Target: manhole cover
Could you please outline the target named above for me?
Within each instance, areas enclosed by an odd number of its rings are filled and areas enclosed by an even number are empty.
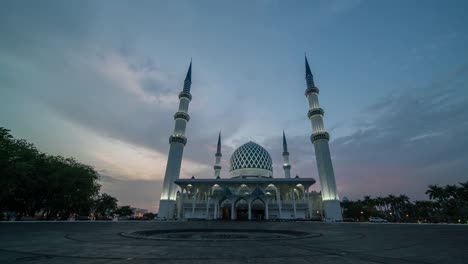
[[[122,236],[131,238],[142,239],[169,240],[262,240],[287,239],[308,238],[321,236],[321,234],[290,230],[270,230],[248,229],[172,229],[170,230],[152,230],[140,231],[129,233],[121,233]]]

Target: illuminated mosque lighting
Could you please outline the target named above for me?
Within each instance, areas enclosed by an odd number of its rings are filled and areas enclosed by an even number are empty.
[[[214,174],[212,178],[201,178],[179,179],[184,148],[187,141],[185,134],[186,126],[190,118],[188,110],[192,97],[190,91],[191,87],[192,61],[190,65],[184,83],[183,89],[179,94],[179,110],[174,114],[175,124],[174,132],[169,139],[170,147],[160,202],[158,217],[168,219],[214,219],[237,220],[300,219],[320,219],[324,218],[331,221],[342,221],[342,215],[328,142],[329,136],[324,127],[323,119],[324,111],[320,108],[318,98],[319,90],[315,83],[307,58],[305,58],[306,73],[305,77],[307,86],[305,93],[309,106],[308,117],[312,125],[311,141],[314,146],[319,178],[321,186],[321,192],[309,191],[310,187],[317,182],[312,178],[302,178],[298,176],[291,178],[291,168],[286,136],[283,130],[283,163],[284,177],[278,178],[273,177],[273,166],[272,159],[267,150],[257,143],[250,141],[240,146],[235,150],[230,158],[229,176],[222,178],[221,171],[221,146],[221,132],[218,136],[217,147],[215,157]]]

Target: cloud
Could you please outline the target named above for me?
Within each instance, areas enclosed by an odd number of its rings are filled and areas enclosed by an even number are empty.
[[[416,199],[426,198],[424,192],[429,184],[450,184],[466,181],[468,166],[468,143],[465,139],[468,124],[467,115],[468,95],[462,91],[468,87],[468,67],[460,66],[447,75],[433,81],[422,87],[401,89],[364,108],[361,115],[355,118],[358,129],[349,135],[334,139],[332,132],[330,145],[338,187],[341,194],[353,198],[360,198],[365,194],[380,195],[405,193]],[[313,177],[318,181],[314,189],[320,189],[313,147],[309,139],[309,133],[290,135],[286,132],[293,174],[298,174],[302,177]],[[274,160],[275,177],[283,177],[281,153],[281,135],[264,140],[263,145],[268,149]],[[360,117],[366,121],[359,121]]]
[[[432,137],[440,136],[442,134],[440,133],[432,132],[428,132],[426,133],[425,133],[409,138],[408,141],[413,141],[420,140]]]
[[[418,198],[428,183],[450,183],[465,178],[466,165],[467,97],[467,67],[460,67],[444,77],[427,74],[427,65],[414,65],[418,72],[405,73],[401,69],[405,63],[418,64],[433,58],[432,54],[456,56],[457,52],[446,51],[454,41],[463,44],[463,36],[455,28],[408,46],[416,47],[424,41],[429,42],[421,48],[407,50],[405,58],[386,58],[397,53],[391,43],[410,32],[397,31],[387,39],[382,38],[381,52],[369,59],[363,41],[373,32],[366,22],[378,12],[384,15],[391,11],[356,9],[362,1],[323,1],[309,5],[286,5],[274,2],[227,6],[222,3],[206,5],[179,3],[168,5],[142,3],[129,7],[124,3],[86,2],[74,3],[55,1],[36,3],[14,1],[3,3],[0,12],[0,103],[2,121],[52,153],[76,156],[116,179],[104,187],[130,203],[134,190],[144,183],[156,184],[162,177],[169,147],[168,140],[174,125],[173,114],[177,111],[178,97],[190,56],[194,56],[192,100],[181,177],[212,178],[217,133],[221,129],[223,136],[223,163],[222,177],[228,177],[229,159],[234,149],[251,139],[263,145],[274,158],[274,177],[282,177],[281,144],[281,130],[285,127],[290,150],[293,175],[318,178],[313,147],[310,141],[310,128],[305,117],[306,105],[302,92],[304,87],[302,64],[297,64],[298,50],[316,50],[314,60],[324,89],[320,96],[326,112],[325,122],[331,134],[331,147],[337,179],[342,193],[351,198],[366,193],[406,192]],[[435,79],[424,86],[399,88],[392,91],[384,84],[398,80],[395,76],[379,79],[390,69],[400,69],[396,74],[415,83]],[[370,102],[380,92],[389,94],[377,102]],[[327,96],[328,87],[337,87],[335,95]],[[401,23],[391,23],[397,28],[408,27],[403,19]],[[160,191],[154,186],[154,193],[148,189],[157,200]],[[374,86],[380,83],[385,92],[377,91]],[[367,105],[362,111],[355,111],[356,106]],[[309,15],[311,8],[318,11],[314,17]],[[374,25],[377,29],[385,25],[384,21]],[[218,10],[232,10],[227,16]]]
[[[359,129],[350,135],[334,139],[332,133],[331,149],[337,180],[341,193],[349,197],[359,197],[363,194],[371,194],[375,195],[393,193],[407,193],[417,199],[425,198],[424,192],[429,184],[451,184],[466,180],[468,167],[468,151],[468,142],[464,139],[468,129],[467,111],[468,96],[462,91],[468,87],[468,70],[467,66],[461,66],[448,75],[419,88],[401,90],[386,97],[364,109],[362,117],[371,120],[366,123],[356,122],[360,125],[365,125],[364,129]],[[293,154],[299,150],[300,160],[309,160],[311,156],[301,152],[305,151],[296,140],[306,143],[301,136],[289,139],[292,145],[289,151]],[[303,174],[313,168],[309,163],[307,167],[297,166],[297,170]]]
[[[114,46],[108,46],[106,41],[84,29],[94,23],[79,17],[86,11],[80,8],[74,13],[65,7],[62,11],[70,15],[63,28],[43,19],[44,12],[39,16],[27,7],[22,12],[32,14],[23,23],[20,17],[6,14],[1,19],[0,32],[10,36],[0,43],[0,86],[2,90],[2,102],[8,98],[17,102],[3,106],[15,107],[14,111],[6,111],[2,113],[21,113],[18,120],[8,118],[13,126],[22,123],[33,130],[30,134],[20,131],[39,145],[47,144],[43,149],[51,153],[77,157],[83,162],[93,165],[98,170],[115,179],[103,184],[103,191],[112,193],[123,202],[138,206],[154,206],[160,195],[160,184],[163,177],[169,148],[168,139],[173,130],[174,122],[173,116],[178,107],[178,94],[182,87],[184,75],[177,74],[168,67],[162,67],[159,59]],[[229,106],[240,105],[233,102],[220,102],[218,84],[201,78],[204,74],[200,68],[194,68],[194,100],[189,108],[192,121],[188,124],[187,135],[189,141],[185,149],[181,177],[213,177],[214,149],[218,131],[223,129],[223,137],[228,138],[242,126],[242,114],[231,115]],[[134,194],[143,186],[146,191],[145,198]],[[21,103],[26,105],[31,114],[21,110]],[[23,25],[16,28],[5,26],[12,24]],[[231,93],[224,90],[223,96],[229,97]],[[223,148],[227,153],[231,149],[227,146]],[[221,104],[227,108],[219,108]]]

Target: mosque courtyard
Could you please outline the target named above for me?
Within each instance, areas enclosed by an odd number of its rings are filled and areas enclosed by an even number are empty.
[[[209,221],[155,222],[42,222],[0,223],[0,263],[238,263],[452,263],[465,263],[468,258],[468,226],[454,225],[342,223],[296,222],[217,222]]]

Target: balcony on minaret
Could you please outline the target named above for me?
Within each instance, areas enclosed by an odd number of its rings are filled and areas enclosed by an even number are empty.
[[[187,141],[187,138],[185,136],[181,135],[172,135],[169,137],[169,141],[170,145],[172,143],[183,143],[181,144],[186,145]]]
[[[307,115],[309,119],[315,115],[319,115],[323,116],[324,114],[324,112],[322,108],[314,108],[309,110]]]
[[[179,99],[186,98],[190,101],[192,100],[192,96],[190,92],[186,92],[184,89],[181,93],[180,91],[178,98],[179,96]]]
[[[314,143],[320,140],[324,140],[328,141],[329,139],[330,138],[328,133],[326,132],[317,132],[319,133],[315,133],[311,135],[311,139],[312,143]]]
[[[186,120],[188,122],[190,121],[190,117],[189,114],[188,114],[184,112],[179,112],[181,111],[177,112],[174,115],[174,119],[178,119],[178,118]]]

